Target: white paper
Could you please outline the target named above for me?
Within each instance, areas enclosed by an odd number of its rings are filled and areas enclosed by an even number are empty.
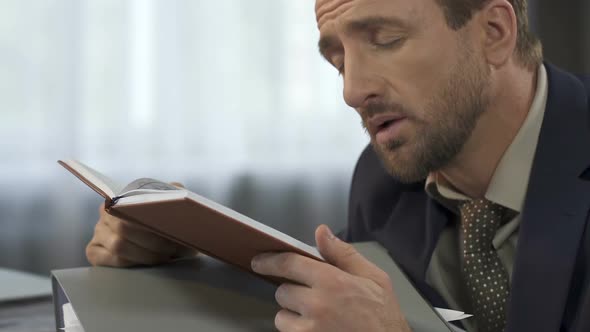
[[[75,313],[71,304],[66,302],[62,307],[64,326],[64,328],[59,328],[65,332],[85,332],[80,322]]]
[[[464,312],[454,310],[439,308],[435,308],[435,309],[443,319],[444,319],[448,322],[460,320],[462,320],[473,316],[474,315],[464,313]]]

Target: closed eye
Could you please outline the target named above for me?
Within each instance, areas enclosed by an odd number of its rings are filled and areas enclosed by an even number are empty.
[[[380,48],[389,49],[394,47],[401,43],[401,42],[403,39],[402,38],[398,38],[387,42],[373,42],[373,46],[374,45]]]

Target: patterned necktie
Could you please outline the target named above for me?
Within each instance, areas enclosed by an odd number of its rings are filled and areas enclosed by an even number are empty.
[[[461,230],[464,241],[463,256],[463,271],[472,303],[475,317],[479,332],[499,332],[504,331],[506,323],[506,304],[509,294],[509,287],[508,276],[493,246],[492,242],[497,230],[502,224],[502,220],[508,209],[484,199],[478,199],[463,203],[460,207],[461,215]]]

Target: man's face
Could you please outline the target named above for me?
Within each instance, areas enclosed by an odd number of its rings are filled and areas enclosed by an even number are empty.
[[[489,76],[489,71],[483,57],[470,38],[469,26],[455,32],[447,26],[443,12],[435,0],[316,0],[316,14],[320,35],[319,48],[324,57],[341,72],[344,82],[344,98],[347,104],[357,110],[371,138],[371,143],[388,171],[395,177],[404,182],[413,182],[423,179],[431,172],[443,168],[455,158],[471,135],[478,119],[489,103],[489,98],[486,93]]]

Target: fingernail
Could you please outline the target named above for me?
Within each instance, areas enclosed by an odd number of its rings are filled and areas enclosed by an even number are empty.
[[[327,234],[327,238],[330,240],[335,240],[336,238],[336,237],[332,232],[329,227],[326,226]]]
[[[258,259],[259,258],[255,257],[251,260],[251,266],[252,270],[254,270],[255,271],[258,265]]]

